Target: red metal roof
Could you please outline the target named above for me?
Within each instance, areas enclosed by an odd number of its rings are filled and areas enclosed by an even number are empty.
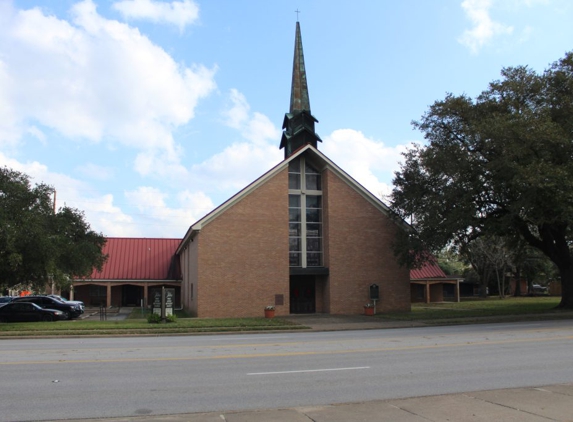
[[[415,280],[433,278],[446,278],[446,274],[443,271],[437,264],[435,261],[432,260],[425,263],[421,268],[417,269],[410,269],[410,279]]]
[[[182,239],[144,238],[107,238],[107,242],[103,249],[104,254],[109,256],[101,272],[94,271],[90,278],[102,280],[171,280],[180,279],[179,266],[175,257],[175,252]]]

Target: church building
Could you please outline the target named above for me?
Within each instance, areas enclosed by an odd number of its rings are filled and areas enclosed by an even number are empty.
[[[409,270],[397,263],[391,247],[397,231],[407,229],[406,223],[396,217],[387,206],[341,169],[317,148],[321,140],[315,130],[316,119],[311,112],[300,28],[298,21],[296,27],[290,108],[284,119],[280,148],[284,150],[284,160],[189,228],[176,250],[181,273],[180,299],[183,307],[197,317],[245,317],[262,316],[265,306],[275,306],[277,316],[304,313],[361,314],[366,303],[370,302],[369,289],[373,284],[379,288],[378,312],[410,311],[410,289]]]
[[[89,305],[112,306],[149,306],[154,289],[175,288],[175,303],[196,317],[261,317],[266,306],[275,306],[277,316],[304,313],[361,314],[369,300],[371,287],[378,291],[377,312],[410,311],[410,270],[399,265],[393,253],[392,245],[398,230],[408,230],[407,224],[395,216],[387,206],[341,169],[317,148],[321,140],[315,130],[316,119],[311,112],[299,22],[296,28],[290,107],[284,118],[280,148],[284,150],[284,160],[189,228],[183,239],[141,239],[109,238],[104,251],[109,257],[102,271],[96,271],[88,278],[74,281],[75,296]]]

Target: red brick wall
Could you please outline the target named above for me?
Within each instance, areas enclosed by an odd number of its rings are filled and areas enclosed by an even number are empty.
[[[193,316],[198,316],[198,304],[197,300],[198,282],[198,249],[199,237],[195,237],[192,241],[189,241],[180,255],[180,261],[182,277],[183,282],[181,288],[182,303],[184,308]]]
[[[276,307],[276,315],[289,315],[288,221],[288,169],[284,169],[203,227],[198,236],[198,282],[196,296],[198,302],[197,317],[240,317],[263,316],[265,306],[275,303],[275,294],[284,294],[284,305]]]
[[[325,262],[330,268],[329,284],[330,314],[363,314],[363,307],[369,300],[369,286],[374,283],[379,285],[380,299],[377,304],[377,312],[410,311],[410,293],[409,270],[398,265],[394,256],[391,245],[398,228],[394,222],[331,171],[327,169],[323,175],[324,184],[325,220],[325,235],[326,251]]]

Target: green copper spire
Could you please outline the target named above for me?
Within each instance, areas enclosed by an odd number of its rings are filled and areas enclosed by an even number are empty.
[[[298,21],[296,23],[295,49],[294,51],[293,70],[291,90],[290,109],[290,114],[304,110],[310,112],[310,105],[308,89],[305,66],[300,25]]]
[[[296,24],[295,47],[293,65],[293,69],[290,104],[290,111],[285,116],[283,123],[283,134],[281,139],[280,148],[285,148],[285,160],[297,150],[305,145],[309,144],[316,148],[319,141],[322,142],[320,138],[315,132],[314,126],[317,120],[311,113],[307,81],[300,28],[298,20]]]

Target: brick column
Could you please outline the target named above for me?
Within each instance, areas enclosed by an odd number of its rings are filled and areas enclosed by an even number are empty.
[[[111,307],[111,283],[108,282],[107,285],[107,296],[106,298],[107,308]]]

